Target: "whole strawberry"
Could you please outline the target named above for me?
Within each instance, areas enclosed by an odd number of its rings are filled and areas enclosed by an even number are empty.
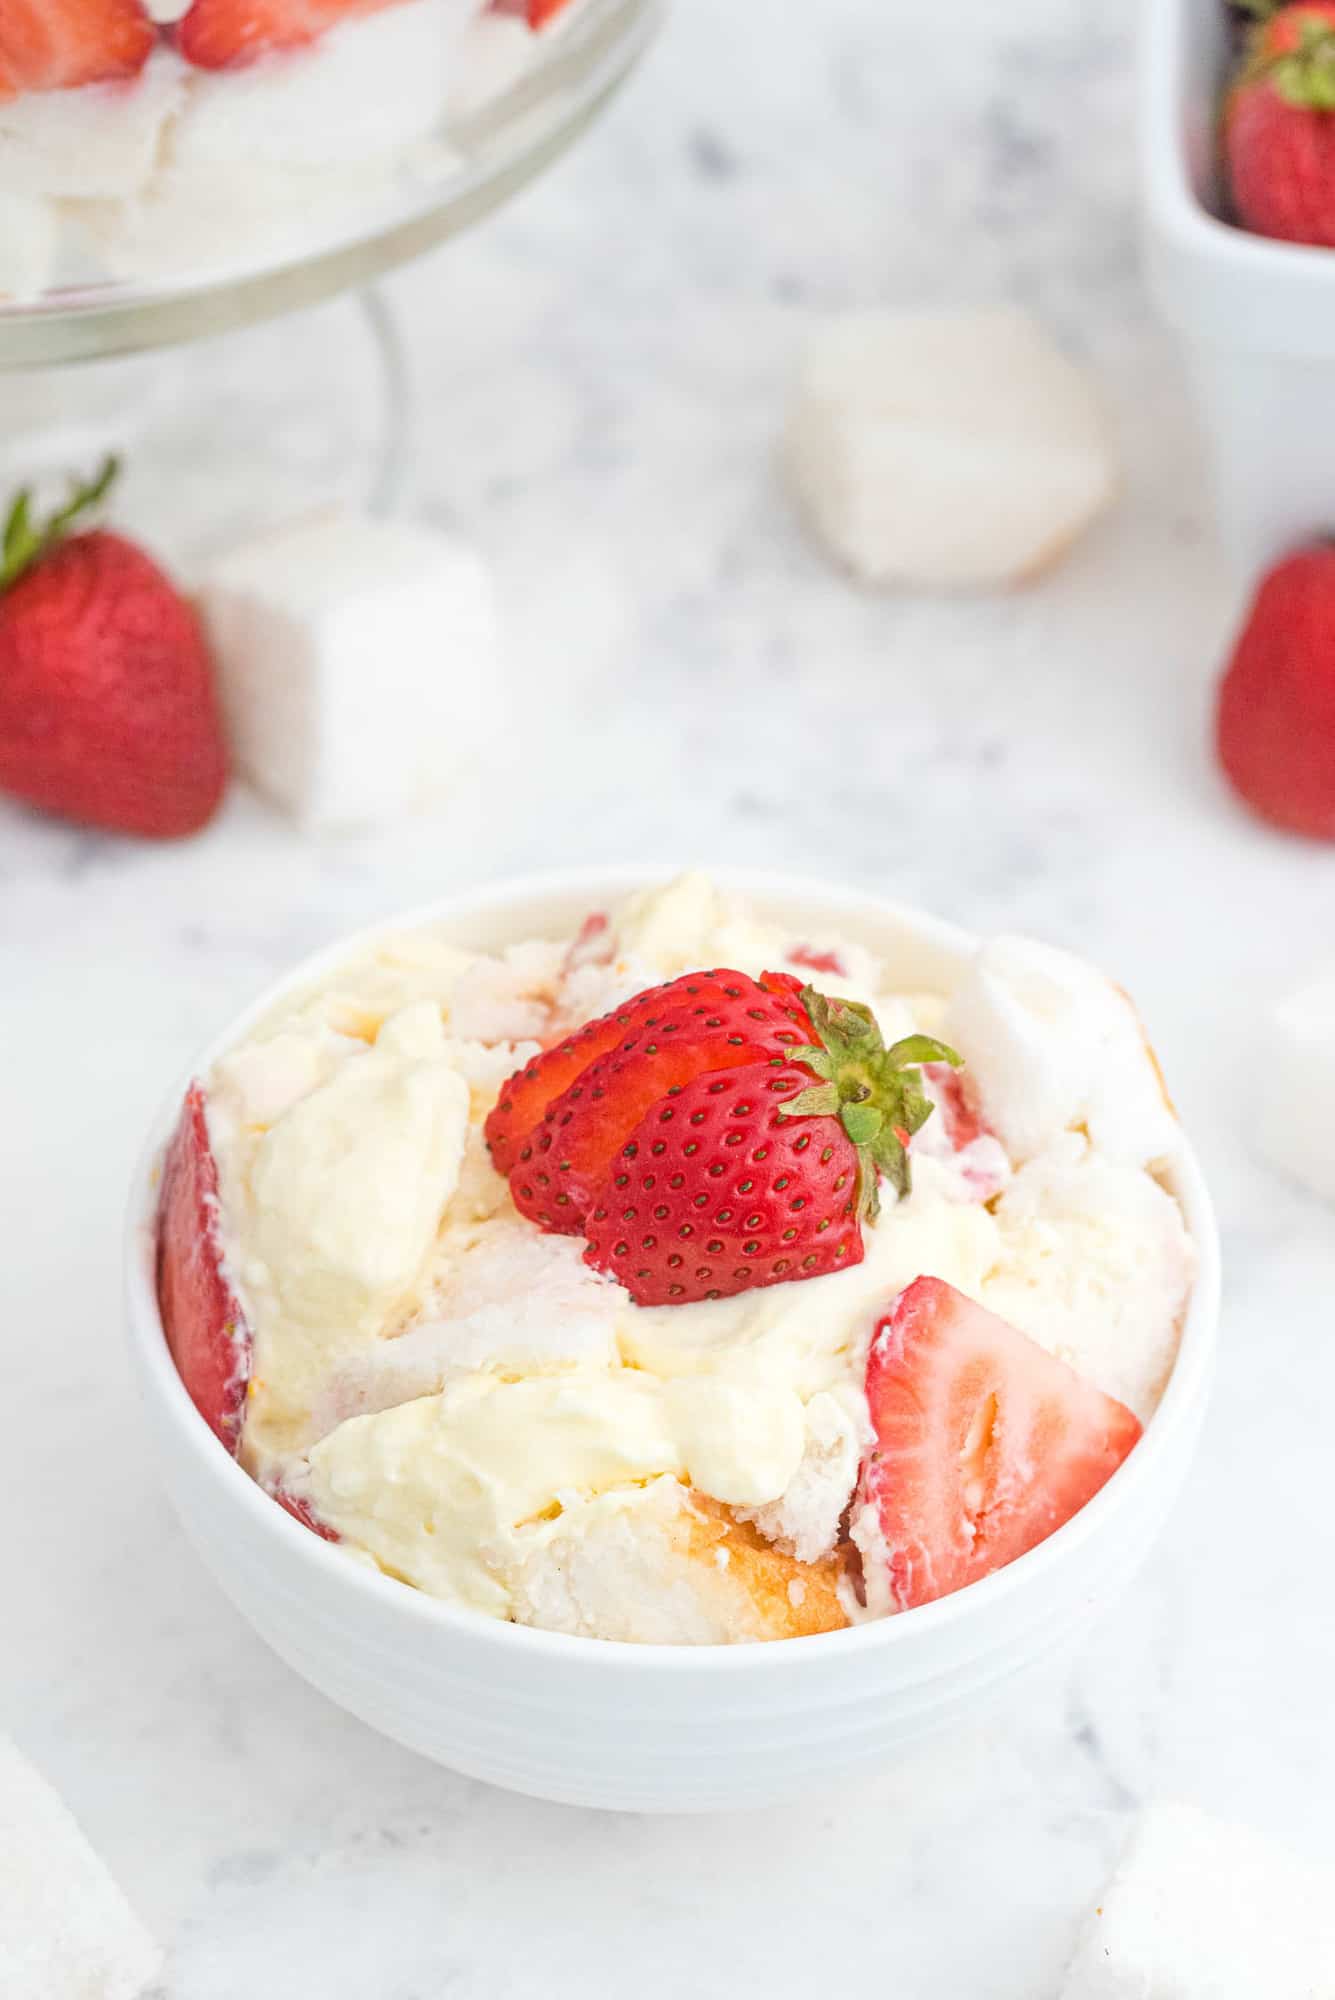
[[[587,1263],[616,1277],[641,1305],[690,1303],[849,1268],[863,1258],[862,1219],[877,1213],[879,1173],[903,1194],[911,1185],[907,1143],[933,1109],[914,1071],[921,1063],[958,1063],[953,1052],[926,1036],[911,1036],[886,1049],[871,1013],[856,1003],[828,999],[786,974],[765,974],[759,982],[732,970],[689,973],[637,997],[538,1058],[508,1081],[485,1127],[488,1144],[520,1210],[544,1229],[585,1235]]]
[[[1229,93],[1224,112],[1224,146],[1234,209],[1241,224],[1258,234],[1304,244],[1335,246],[1335,0],[1303,0],[1279,8],[1255,29],[1237,82]]]
[[[34,522],[29,493],[20,494],[10,511],[0,546],[0,789],[44,810],[108,830],[164,838],[194,833],[214,815],[226,785],[226,753],[209,659],[195,613],[162,571],[134,543],[107,531],[68,532],[107,491],[117,468],[110,460],[94,483],[76,490],[67,505],[43,526]]]
[[[1217,746],[1224,769],[1239,794],[1258,814],[1282,828],[1317,839],[1335,840],[1335,543],[1303,549],[1276,565],[1263,580],[1220,686],[1217,716]]]

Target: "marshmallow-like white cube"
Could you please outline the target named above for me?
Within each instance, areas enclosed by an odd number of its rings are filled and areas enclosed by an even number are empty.
[[[1136,1012],[1125,994],[1093,967],[1065,951],[1023,937],[1002,935],[982,945],[951,996],[947,1012],[946,1036],[963,1055],[986,1117],[1014,1160],[1030,1160],[1072,1130],[1083,1129],[1096,1151],[1117,1163],[1141,1167],[1171,1160],[1181,1144],[1181,1133]]]
[[[1266,1025],[1264,1079],[1256,1101],[1256,1138],[1259,1150],[1272,1166],[1326,1200],[1335,1203],[1335,966],[1283,1000],[1271,1013]]]
[[[1091,1915],[1062,1992],[1062,2000],[1335,2000],[1335,1868],[1298,1860],[1250,1830],[1218,1820],[1191,1805],[1164,1802],[1145,1810],[1097,1910]]]
[[[187,67],[166,47],[155,50],[141,74],[133,80],[28,94],[0,102],[0,191],[27,195],[115,200],[133,197],[143,190],[156,166],[168,123],[184,101]]]
[[[164,1958],[57,1794],[7,1739],[0,1738],[0,1988],[5,2000],[136,2000],[159,1976]]]
[[[453,536],[417,525],[331,512],[268,534],[214,561],[203,580],[199,602],[214,654],[236,765],[272,801],[312,828],[366,825],[424,807],[443,796],[485,743],[501,715],[497,629],[490,577],[477,554]]]
[[[52,282],[57,263],[59,247],[58,222],[54,204],[42,198],[0,192],[0,294],[18,302],[37,298]]]
[[[1060,350],[1030,316],[1014,307],[952,312],[870,311],[839,316],[814,339],[800,375],[790,414],[787,451],[790,480],[819,538],[834,558],[865,581],[947,588],[991,587],[1025,579],[1058,558],[1108,501],[1114,486],[1114,464],[1100,408],[1086,372]]]

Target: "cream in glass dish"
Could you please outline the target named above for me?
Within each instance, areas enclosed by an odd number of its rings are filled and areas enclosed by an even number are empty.
[[[451,124],[512,87],[583,5],[577,0],[275,0],[5,0],[0,30],[0,295],[31,300],[53,286],[103,281],[148,282],[248,269],[364,228],[451,172]]]

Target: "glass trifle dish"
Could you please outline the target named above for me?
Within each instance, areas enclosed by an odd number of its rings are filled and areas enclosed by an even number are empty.
[[[0,11],[0,302],[31,301],[50,291],[106,283],[148,285],[246,272],[375,229],[446,188],[461,166],[453,142],[483,106],[514,89],[571,27],[596,13],[601,0],[6,0]]]
[[[347,1557],[456,1607],[579,1637],[685,1645],[796,1638],[907,1613],[1009,1565],[1070,1520],[1133,1453],[1172,1371],[1196,1255],[1173,1185],[1181,1132],[1132,1004],[1083,960],[1019,937],[984,942],[940,990],[917,990],[839,928],[757,911],[692,874],[589,913],[580,930],[480,953],[426,925],[383,934],[277,1003],[192,1081],[161,1167],[156,1238],[158,1304],[177,1370],[217,1440],[275,1500]]]

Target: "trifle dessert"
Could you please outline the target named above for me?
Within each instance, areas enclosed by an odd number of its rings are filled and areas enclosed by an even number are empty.
[[[1172,1185],[1181,1132],[1131,1003],[1099,973],[1068,954],[1016,937],[985,942],[939,990],[918,990],[856,939],[748,907],[694,873],[589,914],[580,931],[477,954],[429,926],[377,937],[316,983],[284,999],[192,1083],[162,1166],[156,1252],[162,1323],[186,1388],[223,1445],[287,1511],[354,1560],[454,1606],[558,1632],[610,1640],[702,1644],[799,1637],[904,1612],[969,1585],[1032,1549],[1092,1498],[1134,1449],[1170,1375],[1193,1279],[1193,1246]]]
[[[428,189],[452,165],[449,126],[511,86],[580,0],[306,0],[5,0],[0,9],[0,298],[29,299],[53,285],[107,276],[125,280],[221,273],[352,234],[406,194]]]

